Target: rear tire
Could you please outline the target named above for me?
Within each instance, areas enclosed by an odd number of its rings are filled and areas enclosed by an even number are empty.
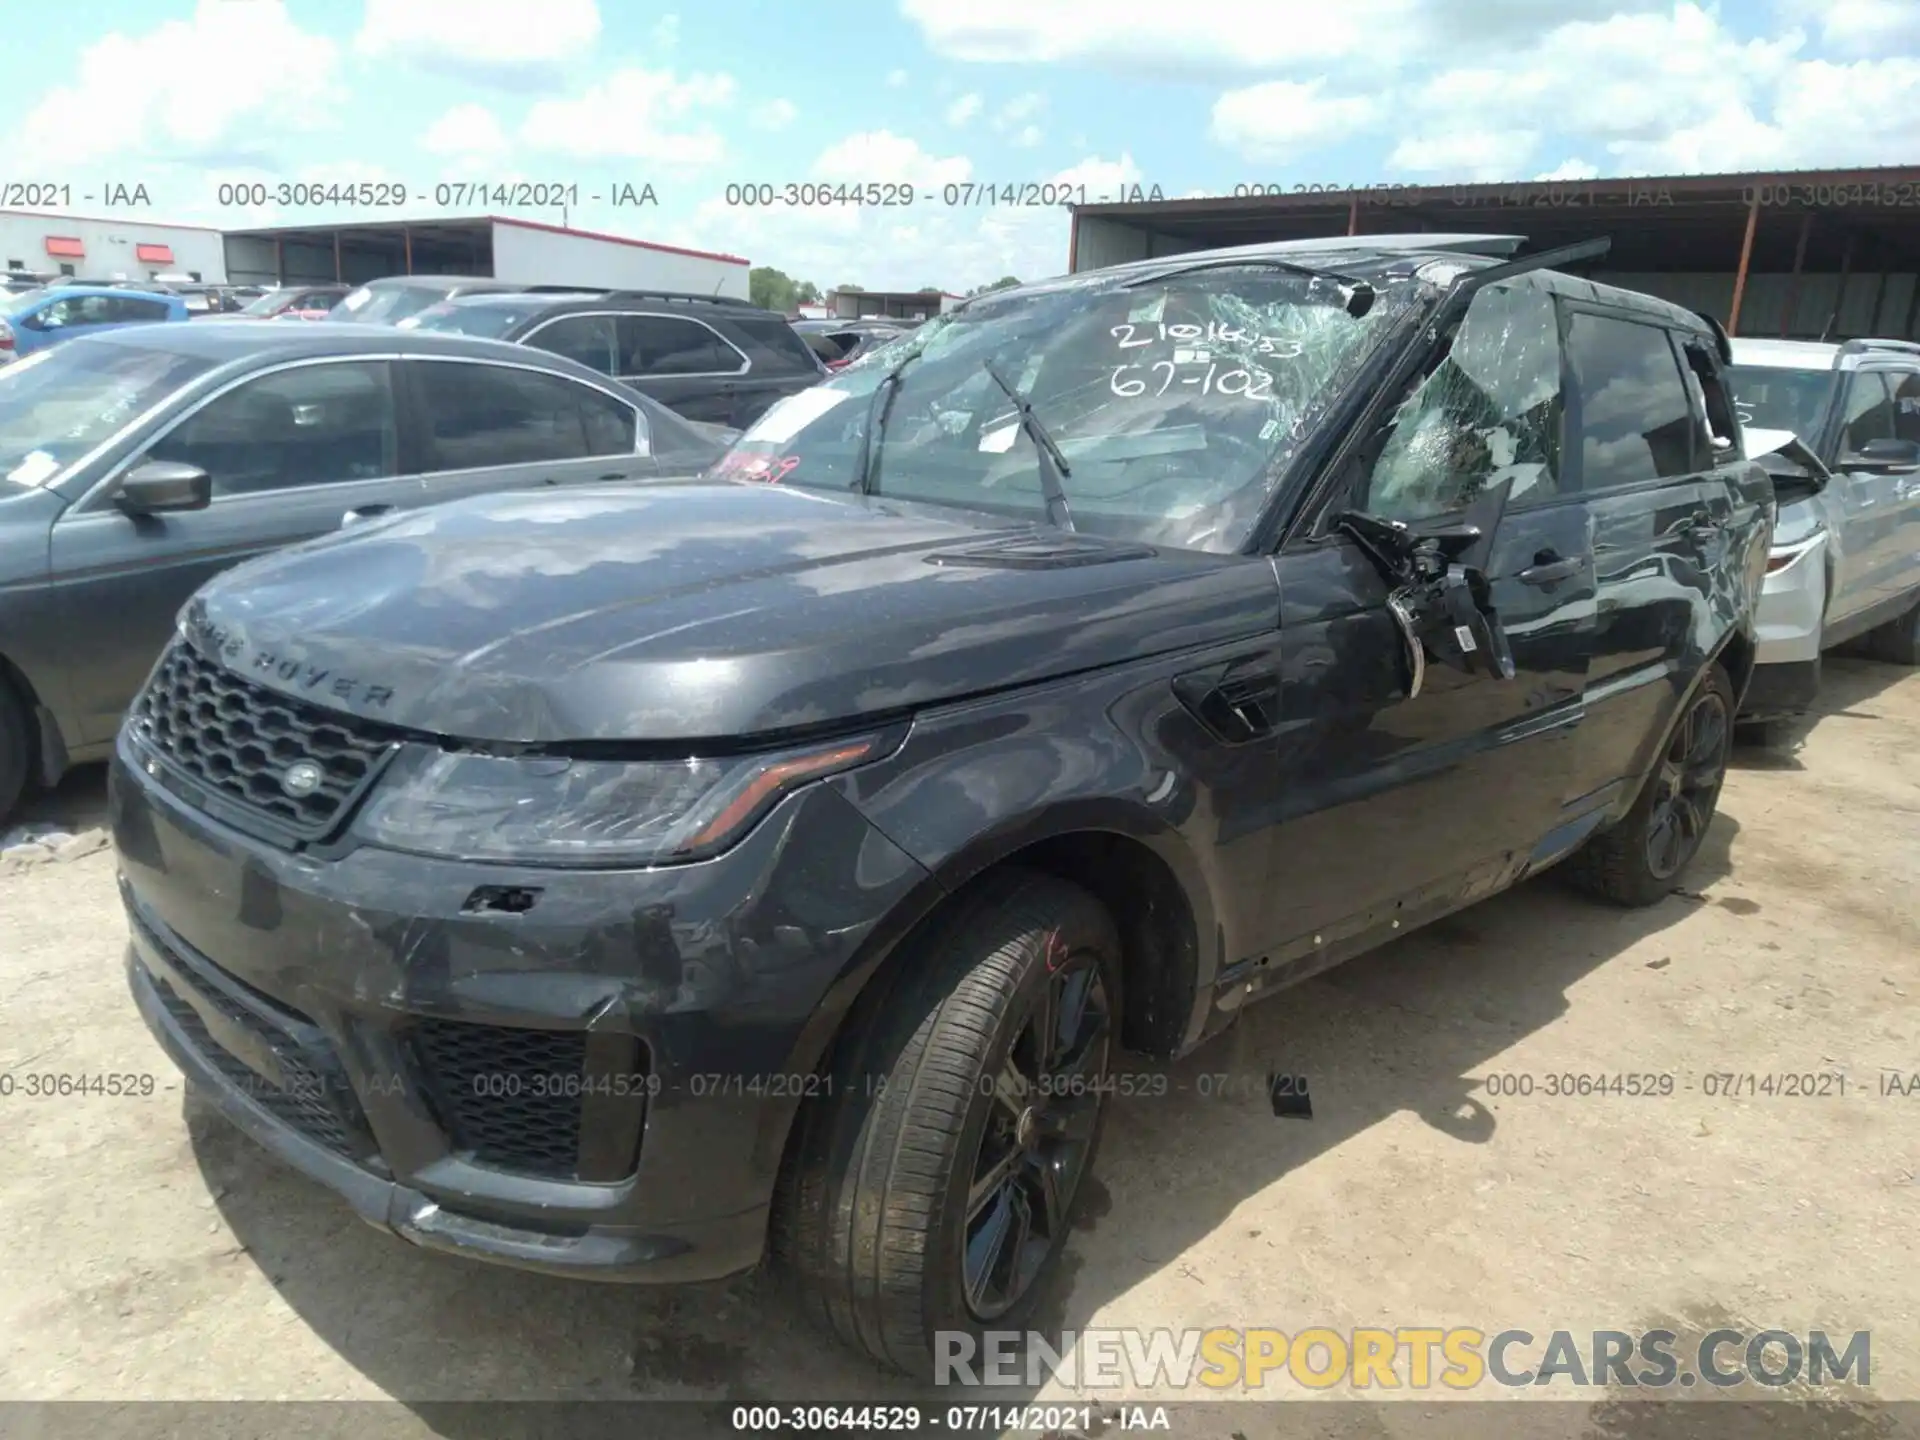
[[[1870,652],[1877,659],[1903,666],[1920,666],[1920,598],[1904,615],[1872,631],[1869,642]]]
[[[1672,893],[1686,867],[1696,855],[1710,825],[1728,765],[1734,709],[1732,684],[1724,669],[1715,662],[1691,697],[1629,813],[1613,826],[1592,838],[1565,866],[1566,877],[1584,891],[1615,904],[1635,908],[1652,905]]]
[[[0,823],[4,823],[24,789],[30,771],[33,733],[27,710],[6,680],[0,677]]]
[[[805,1308],[852,1346],[916,1378],[935,1378],[936,1331],[1022,1330],[1069,1230],[1072,1208],[1097,1146],[1107,1067],[1119,1043],[1119,943],[1113,920],[1095,898],[1071,884],[1031,872],[1009,871],[989,878],[906,943],[888,992],[862,1002],[844,1026],[831,1067],[832,1090],[805,1101],[784,1170],[771,1233],[774,1264],[798,1283]],[[1042,1031],[1060,1043],[1042,1056]]]

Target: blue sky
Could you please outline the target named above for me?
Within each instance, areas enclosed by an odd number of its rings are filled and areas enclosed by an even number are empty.
[[[398,182],[411,199],[383,219],[435,214],[433,186],[444,181],[545,181],[582,188],[569,224],[739,254],[824,285],[969,287],[1011,272],[1028,278],[1065,268],[1067,219],[1058,209],[912,207],[904,210],[744,208],[725,203],[728,183],[909,182],[923,196],[950,183],[1083,184],[1090,199],[1136,183],[1173,195],[1229,192],[1236,183],[1323,184],[1432,183],[1916,162],[1920,148],[1920,0],[1725,0],[1717,6],[1649,0],[819,0],[705,0],[701,5],[575,0],[85,0],[86,21],[9,29],[9,106],[0,123],[0,181],[146,184],[154,217],[227,226],[346,219],[338,208],[220,207],[220,184]],[[583,199],[621,183],[652,184],[658,205],[627,210]],[[557,210],[523,209],[526,218],[559,222]]]

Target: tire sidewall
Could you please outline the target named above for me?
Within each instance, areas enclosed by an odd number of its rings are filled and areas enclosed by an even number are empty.
[[[1736,720],[1732,682],[1722,666],[1717,660],[1707,667],[1700,684],[1688,693],[1658,751],[1654,769],[1649,775],[1638,810],[1635,841],[1638,851],[1638,863],[1649,882],[1662,885],[1676,885],[1699,856],[1718,810],[1718,804],[1730,766]],[[1716,694],[1725,716],[1726,733],[1722,743],[1719,770],[1713,786],[1710,804],[1706,807],[1700,841],[1670,877],[1657,877],[1652,874],[1651,862],[1646,853],[1647,828],[1651,820],[1659,770],[1676,736],[1699,703],[1709,693]]]
[[[942,1199],[940,1216],[930,1235],[931,1249],[926,1262],[925,1322],[928,1345],[937,1360],[936,1331],[963,1331],[977,1337],[988,1331],[1020,1331],[1047,1295],[1065,1239],[1061,1239],[1029,1290],[1007,1311],[985,1322],[976,1319],[966,1304],[961,1258],[967,1201],[979,1148],[994,1101],[981,1079],[994,1073],[1012,1046],[1035,994],[1048,978],[1046,958],[1051,943],[1064,944],[1068,952],[1092,951],[1106,990],[1110,1020],[1105,1075],[1110,1075],[1120,1052],[1119,1036],[1123,1002],[1117,938],[1103,911],[1089,903],[1059,917],[1053,926],[1029,936],[1024,946],[1018,983],[996,1026],[985,1051],[985,1068],[976,1075]],[[1067,1206],[1068,1233],[1098,1156],[1111,1096],[1103,1094],[1072,1202]]]
[[[4,825],[9,814],[25,789],[32,763],[31,736],[26,711],[4,678],[0,678],[0,826]]]

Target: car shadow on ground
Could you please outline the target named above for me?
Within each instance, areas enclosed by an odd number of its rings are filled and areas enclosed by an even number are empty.
[[[1908,668],[1853,654],[1843,649],[1823,657],[1820,692],[1810,712],[1793,720],[1773,722],[1756,735],[1751,727],[1744,727],[1730,759],[1734,769],[1803,771],[1805,767],[1799,756],[1811,734],[1824,723],[1836,719],[1878,721],[1877,699],[1912,673]]]
[[[1417,932],[1250,1009],[1232,1030],[1174,1065],[1130,1061],[1128,1073],[1168,1078],[1163,1095],[1113,1098],[1099,1158],[1083,1189],[1076,1228],[1034,1326],[1052,1335],[1084,1328],[1104,1305],[1174,1265],[1247,1199],[1374,1125],[1409,1111],[1460,1145],[1487,1144],[1497,1124],[1469,1076],[1569,1010],[1568,989],[1627,948],[1681,920],[1727,873],[1737,820],[1720,814],[1686,878],[1686,889],[1643,911],[1623,910],[1582,899],[1551,874]],[[725,1399],[728,1403],[929,1399],[928,1391],[864,1361],[808,1325],[775,1280],[762,1273],[715,1285],[667,1290],[556,1280],[426,1253],[360,1223],[337,1199],[272,1161],[191,1094],[185,1114],[203,1178],[227,1223],[290,1308],[367,1381],[410,1407],[437,1433],[476,1440],[501,1431],[457,1400]],[[1312,1119],[1277,1120],[1264,1089],[1269,1071],[1309,1076]],[[984,1398],[1010,1404],[1033,1392],[1007,1387]],[[983,1397],[946,1391],[943,1402]]]

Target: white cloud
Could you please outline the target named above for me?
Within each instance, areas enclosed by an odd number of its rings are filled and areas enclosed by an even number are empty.
[[[470,102],[454,106],[443,113],[428,128],[421,140],[421,148],[434,155],[479,159],[503,154],[508,146],[507,137],[493,113],[484,105]]]
[[[63,173],[106,157],[192,167],[281,167],[276,147],[287,138],[329,122],[342,95],[337,80],[339,49],[332,40],[296,26],[281,0],[236,4],[199,0],[190,18],[169,20],[138,36],[112,30],[81,51],[74,82],[51,89],[23,115],[1,148],[16,176],[53,164]],[[262,64],[262,56],[299,55],[299,65]]]
[[[979,93],[968,93],[956,100],[947,108],[946,117],[948,124],[956,126],[963,126],[968,123],[980,113],[984,103]]]
[[[679,43],[681,24],[680,16],[676,13],[669,13],[656,21],[650,33],[651,44],[656,51],[665,51],[674,49]]]
[[[886,130],[853,134],[825,149],[812,165],[814,177],[831,181],[877,181],[883,183],[909,183],[919,188],[934,188],[967,180],[972,175],[972,163],[966,156],[936,156],[922,149],[914,140]]]
[[[1371,126],[1381,114],[1377,101],[1367,96],[1331,96],[1324,93],[1321,80],[1306,82],[1272,81],[1224,93],[1213,105],[1211,137],[1249,161],[1282,161]]]
[[[719,163],[728,156],[726,142],[711,122],[694,114],[705,110],[726,119],[738,87],[730,74],[693,74],[681,79],[673,72],[631,68],[618,71],[573,98],[543,100],[531,108],[520,135],[532,149],[581,158],[624,158],[645,160],[668,166],[698,166]]]
[[[1584,159],[1577,157],[1570,157],[1552,170],[1532,177],[1538,182],[1569,182],[1598,178],[1602,172],[1599,167]]]
[[[1823,47],[1846,56],[1879,57],[1907,46],[1920,45],[1920,7],[1908,0],[1789,0],[1779,7],[1784,19],[1817,25]]]
[[[1467,180],[1497,180],[1511,177],[1532,153],[1539,136],[1524,129],[1461,129],[1437,133],[1427,132],[1402,138],[1388,157],[1387,164],[1392,169],[1441,174]]]
[[[596,0],[542,0],[532,15],[522,0],[365,0],[365,18],[354,42],[356,50],[373,59],[399,59],[426,70],[513,87],[553,84],[559,64],[588,52],[600,36],[601,25]]]
[[[907,71],[896,68],[888,73],[885,79],[885,84],[890,88],[900,88],[906,85],[909,77]]]
[[[1033,148],[1039,145],[1043,137],[1042,132],[1038,126],[1029,124],[1021,129],[1018,133],[1011,138],[1010,143],[1017,148]]]
[[[791,124],[798,116],[799,110],[789,99],[775,98],[762,103],[750,116],[751,122],[758,128],[769,130],[780,130]]]
[[[1352,60],[1378,74],[1380,66],[1445,47],[1484,52],[1491,46],[1506,47],[1568,20],[1665,7],[1670,0],[1565,0],[1550,6],[1535,0],[1344,0],[1338,4],[1293,6],[1277,17],[1273,0],[1215,0],[1185,7],[1143,3],[1120,6],[1106,0],[970,0],[964,7],[949,0],[901,0],[902,15],[919,27],[928,47],[949,58],[972,62],[1039,63],[1079,62],[1104,68],[1176,77],[1317,74],[1331,61]]]

